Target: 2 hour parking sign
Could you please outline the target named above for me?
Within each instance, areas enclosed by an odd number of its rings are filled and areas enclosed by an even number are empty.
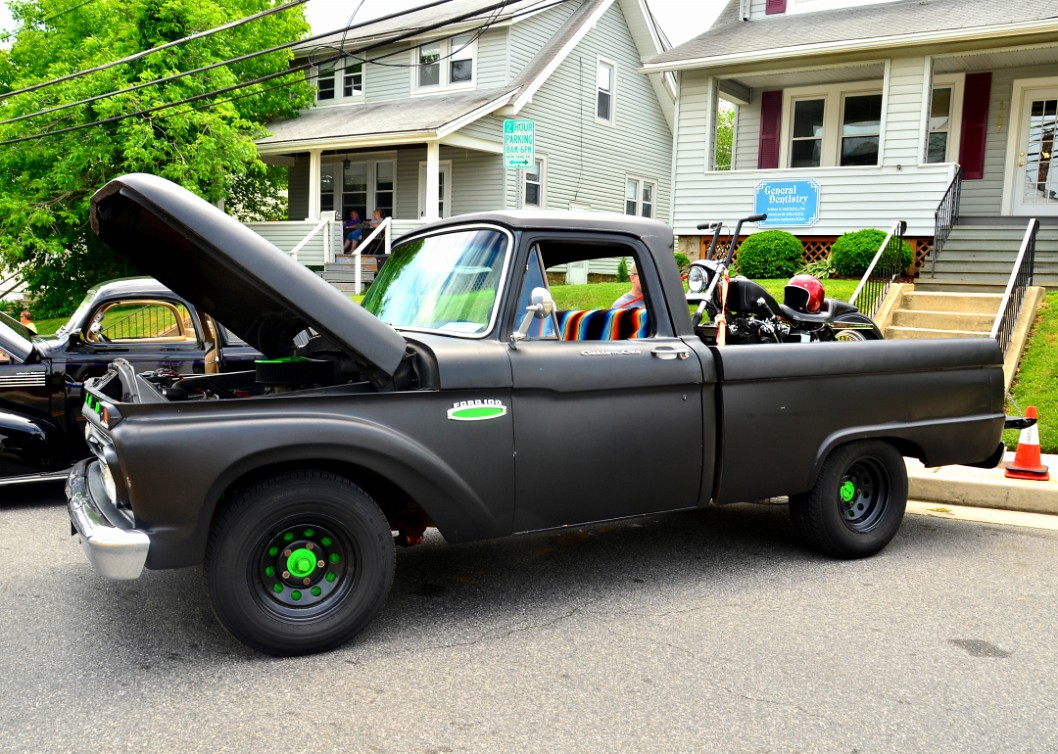
[[[504,121],[503,128],[504,167],[512,169],[532,168],[535,164],[535,121],[509,119]]]

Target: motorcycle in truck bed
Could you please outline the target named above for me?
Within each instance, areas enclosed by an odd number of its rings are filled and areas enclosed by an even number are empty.
[[[715,347],[696,336],[673,254],[671,228],[643,218],[591,213],[497,212],[460,216],[432,223],[399,240],[361,307],[252,232],[196,196],[155,176],[129,175],[107,184],[92,200],[92,226],[106,243],[222,322],[264,354],[251,371],[214,375],[141,374],[121,361],[88,386],[85,408],[93,457],[73,468],[68,483],[68,507],[74,529],[96,571],[113,579],[133,579],[150,570],[204,565],[213,610],[231,634],[261,651],[285,656],[337,647],[365,628],[382,607],[395,572],[395,545],[415,545],[432,526],[451,543],[786,495],[797,533],[811,547],[839,558],[867,557],[885,547],[899,529],[908,495],[904,455],[932,464],[995,464],[1004,426],[1002,356],[993,340],[880,341]],[[644,290],[638,305],[621,309],[573,309],[553,280],[572,265],[614,270],[621,259],[634,261]]]

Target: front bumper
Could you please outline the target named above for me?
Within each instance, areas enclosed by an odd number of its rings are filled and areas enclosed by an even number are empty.
[[[99,488],[97,461],[89,459],[79,462],[72,468],[67,479],[66,490],[69,516],[74,530],[92,566],[103,577],[118,580],[130,580],[138,578],[143,569],[150,546],[150,537],[141,530],[131,528],[123,516],[99,495],[93,495],[93,490]]]

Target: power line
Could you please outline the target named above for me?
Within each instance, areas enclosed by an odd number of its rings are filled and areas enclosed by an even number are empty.
[[[302,5],[309,0],[290,0],[292,1],[251,15],[159,46],[142,51],[118,60],[109,62],[92,68],[76,72],[54,79],[9,92],[3,94],[5,98],[35,91],[44,87],[72,80],[113,67],[138,60],[150,54],[174,47],[198,39],[208,37],[221,31],[225,31],[255,20]]]
[[[43,24],[53,20],[96,1],[97,0],[83,0],[83,2],[58,12],[50,16],[44,18],[37,22]],[[14,31],[7,31],[0,35],[0,41],[6,41],[15,35],[32,28],[32,25],[25,25]]]
[[[395,43],[453,23],[467,20],[486,12],[497,11],[518,0],[501,0],[495,3],[434,23],[408,30],[392,38],[371,44],[348,53],[340,51],[325,59],[307,63],[240,83],[133,112],[74,126],[1,141],[0,146],[17,144],[46,137],[58,136],[102,125],[107,125],[131,118],[138,117],[187,104],[306,71],[311,68],[347,57],[354,57],[370,50]],[[252,57],[335,34],[343,30],[336,30],[303,40],[216,64],[209,67],[217,67],[234,61]],[[376,19],[370,23],[377,23],[444,4],[452,0],[437,0],[429,4]],[[254,92],[211,105],[217,105],[270,91],[281,85]],[[568,0],[554,0],[544,5],[551,8]],[[193,71],[169,77],[165,80],[192,74]],[[542,0],[532,8],[539,11],[539,6],[545,4],[546,0]],[[58,79],[37,86],[60,82],[64,79]],[[495,16],[482,29],[494,23]],[[513,15],[522,15],[531,11],[527,10]],[[160,81],[146,82],[145,85],[156,84]],[[357,59],[373,62],[363,57]],[[387,53],[383,58],[396,53]]]

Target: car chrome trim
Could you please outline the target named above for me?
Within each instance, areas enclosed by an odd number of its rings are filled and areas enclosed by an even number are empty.
[[[139,577],[143,569],[150,546],[150,538],[144,531],[120,525],[128,523],[123,515],[110,505],[102,504],[95,499],[92,476],[93,468],[98,475],[97,460],[82,460],[72,467],[67,480],[66,491],[71,522],[83,549],[96,572],[103,577],[116,580],[131,580]]]

